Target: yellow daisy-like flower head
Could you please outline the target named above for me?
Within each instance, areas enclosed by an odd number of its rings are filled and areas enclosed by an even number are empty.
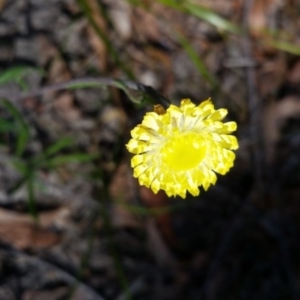
[[[187,190],[194,196],[200,195],[199,186],[207,190],[211,184],[215,184],[217,179],[216,173],[224,175],[233,165],[235,155],[233,151],[239,147],[236,137],[229,134],[236,130],[237,126],[236,122],[220,122],[228,114],[226,109],[215,110],[210,98],[197,106],[188,99],[183,99],[179,107],[172,105],[165,111],[157,106],[153,107],[155,111],[146,114],[141,124],[137,125],[131,132],[132,138],[126,146],[129,152],[135,154],[131,161],[131,165],[134,169],[134,177],[138,178],[140,184],[152,189],[154,193],[164,189],[168,196],[174,196],[178,195],[185,199]]]

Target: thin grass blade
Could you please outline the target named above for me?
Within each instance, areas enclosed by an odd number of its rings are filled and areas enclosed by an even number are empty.
[[[29,128],[20,112],[19,112],[15,106],[8,101],[6,100],[0,100],[0,102],[9,112],[12,116],[16,124],[16,131],[15,129],[16,136],[16,140],[15,155],[21,157],[24,152],[26,148],[27,144],[29,140],[30,134]]]

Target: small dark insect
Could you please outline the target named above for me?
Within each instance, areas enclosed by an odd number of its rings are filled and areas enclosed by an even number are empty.
[[[165,114],[166,110],[165,109],[162,105],[158,104],[154,105],[153,104],[153,109],[155,113],[157,113],[159,115]]]

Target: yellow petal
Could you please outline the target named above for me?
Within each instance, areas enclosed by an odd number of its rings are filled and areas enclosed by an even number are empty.
[[[187,191],[194,196],[199,196],[201,185],[205,191],[217,181],[216,173],[225,175],[233,165],[235,157],[233,150],[238,149],[238,141],[231,133],[236,130],[237,126],[235,122],[224,123],[220,121],[228,114],[226,109],[215,110],[210,98],[197,106],[189,99],[183,99],[179,107],[171,104],[162,115],[152,112],[146,114],[141,124],[136,126],[131,132],[132,137],[126,146],[129,152],[135,154],[131,161],[131,165],[134,170],[133,174],[138,180],[140,184],[152,189],[155,194],[160,190],[164,190],[168,196],[179,196],[185,199]]]

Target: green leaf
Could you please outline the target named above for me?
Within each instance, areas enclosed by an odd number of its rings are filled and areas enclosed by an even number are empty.
[[[69,137],[66,137],[61,139],[52,145],[51,145],[47,148],[45,150],[43,153],[44,153],[44,155],[48,157],[53,155],[60,151],[65,149],[72,145],[74,142],[74,140],[73,139]]]
[[[71,138],[67,137],[61,139],[52,145],[51,145],[47,148],[40,154],[35,157],[32,161],[32,166],[35,168],[37,168],[43,165],[47,162],[50,157],[54,155],[60,151],[65,149],[71,146],[74,142],[75,141]]]
[[[71,153],[73,154],[60,155],[52,158],[47,161],[42,166],[54,168],[62,164],[72,163],[73,162],[77,163],[82,162],[90,162],[94,160],[100,156],[98,154],[96,155],[81,153]]]
[[[147,86],[137,82],[126,80],[113,79],[113,78],[100,77],[98,78],[89,78],[84,81],[86,79],[80,79],[71,81],[64,84],[63,88],[72,89],[85,88],[94,87],[98,87],[105,88],[106,86],[110,86],[118,88],[124,91],[128,97],[131,101],[137,104],[145,103],[147,102],[153,104],[161,104],[167,106],[171,105],[170,104],[169,100],[155,90],[151,86]]]
[[[26,161],[24,161],[18,158],[14,157],[12,160],[12,162],[15,167],[18,171],[24,175],[28,174],[28,169],[29,169]]]
[[[28,182],[29,178],[30,177],[33,170],[34,169],[30,169],[27,165],[24,165],[24,169],[22,171],[22,167],[20,163],[19,168],[20,166],[19,170],[22,174],[23,175],[20,179],[15,182],[14,181],[14,185],[8,189],[8,194],[11,194],[18,190],[21,187],[27,182]]]
[[[232,22],[227,20],[207,7],[202,6],[192,3],[189,1],[162,0],[161,0],[157,1],[161,3],[172,8],[195,16],[217,27],[218,29],[226,31],[231,33],[240,34],[241,32],[240,28],[235,24]]]
[[[187,40],[181,35],[177,34],[178,39],[180,43],[191,60],[194,64],[198,71],[202,76],[203,78],[209,82],[212,86],[217,87],[218,85],[217,80],[210,72],[206,67],[204,63],[201,59],[188,40]]]
[[[204,20],[220,29],[226,31],[237,34],[241,34],[241,31],[237,25],[227,20],[220,16],[216,13],[209,9],[205,7],[194,4],[188,2],[183,5],[183,6],[187,11],[189,13]]]
[[[0,118],[0,132],[4,133],[9,132],[11,132],[15,130],[15,126],[12,122],[8,121],[5,120]]]
[[[35,198],[35,174],[32,172],[31,171],[28,175],[27,186],[28,200],[28,204],[29,212],[35,221],[38,222],[38,215]]]
[[[92,27],[99,38],[105,45],[107,49],[109,54],[112,58],[117,66],[121,68],[124,73],[130,78],[133,79],[134,75],[131,69],[123,62],[121,57],[120,55],[120,51],[117,51],[114,46],[111,42],[108,36],[98,24],[95,20],[94,15],[96,14],[92,10],[87,0],[77,0],[78,5],[80,6],[87,19]],[[98,12],[101,13],[103,18],[107,18],[99,8]]]
[[[16,126],[15,132],[17,137],[15,152],[16,156],[22,156],[26,148],[30,135],[30,133],[29,128],[20,112],[17,110],[15,106],[8,101],[6,100],[0,100],[0,103],[7,109],[14,119]]]
[[[167,0],[159,0],[157,1],[164,5],[171,7],[175,9],[180,10],[182,11],[183,9],[183,4],[182,6],[181,1]]]
[[[97,82],[75,82],[67,85],[67,88],[70,89],[76,89],[93,88],[93,87],[100,88],[106,88],[108,84]]]
[[[266,43],[270,46],[271,46],[282,51],[287,52],[291,54],[298,55],[300,55],[300,46],[295,45],[291,43],[283,41],[272,39],[267,39]]]
[[[24,90],[28,88],[24,80],[25,76],[29,74],[34,72],[38,72],[44,75],[44,71],[42,69],[25,66],[16,66],[18,67],[13,67],[6,70],[1,73],[0,78],[0,85],[5,84],[11,82],[15,82],[19,84]]]

